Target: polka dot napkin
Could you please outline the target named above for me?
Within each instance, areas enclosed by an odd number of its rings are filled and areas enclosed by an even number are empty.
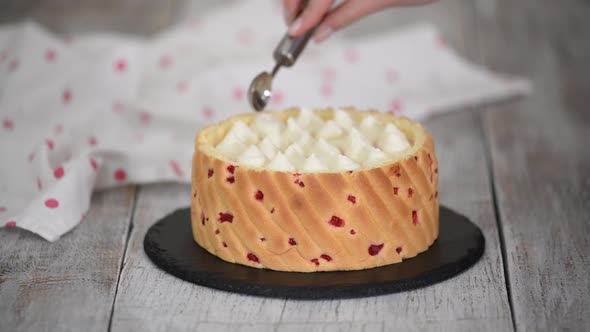
[[[114,35],[58,36],[31,22],[0,27],[0,195],[0,226],[27,229],[50,241],[54,241],[83,221],[93,190],[128,184],[167,181],[189,182],[194,135],[200,127],[238,113],[249,112],[245,92],[250,81],[260,70],[270,70],[272,63],[271,52],[285,30],[277,1],[237,2],[175,27],[147,40]],[[432,114],[527,93],[527,81],[498,75],[462,60],[430,25],[420,25],[400,31],[385,33],[361,40],[342,40],[337,36],[320,46],[310,45],[296,66],[279,72],[270,108],[277,109],[290,106],[307,106],[312,107],[353,105],[362,108],[370,107],[419,119]]]

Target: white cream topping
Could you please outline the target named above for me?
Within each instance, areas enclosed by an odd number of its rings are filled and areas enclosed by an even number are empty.
[[[375,116],[369,115],[358,123],[348,112],[335,109],[333,119],[324,120],[311,110],[301,109],[297,116],[291,117],[284,121],[269,114],[260,114],[249,126],[241,121],[234,122],[223,139],[214,148],[226,159],[248,167],[291,172],[338,172],[379,166],[395,159],[400,152],[411,147],[406,137],[395,125],[381,123]]]

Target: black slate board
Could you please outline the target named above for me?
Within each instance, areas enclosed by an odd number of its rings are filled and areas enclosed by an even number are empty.
[[[155,223],[148,231],[144,239],[144,249],[149,258],[161,269],[184,280],[200,285],[222,290],[244,294],[277,298],[318,299],[354,298],[387,294],[410,290],[434,284],[452,277],[464,271],[476,263],[483,254],[485,245],[485,240],[480,229],[465,217],[445,207],[440,207],[440,230],[439,237],[427,251],[401,263],[361,271],[301,273],[293,272],[282,272],[252,268],[245,266],[226,262],[210,254],[199,246],[192,238],[189,208],[179,209]]]

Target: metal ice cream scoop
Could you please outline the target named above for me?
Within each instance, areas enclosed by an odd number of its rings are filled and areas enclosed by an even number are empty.
[[[283,37],[278,45],[273,52],[273,56],[276,63],[271,73],[263,72],[257,75],[252,82],[248,90],[248,99],[252,107],[257,111],[263,110],[267,104],[272,94],[272,80],[280,68],[282,66],[289,67],[293,66],[309,40],[315,31],[315,27],[295,39],[287,34]]]
[[[272,80],[281,66],[288,67],[293,66],[305,47],[318,26],[324,20],[322,19],[318,24],[301,36],[294,38],[287,33],[281,40],[273,52],[273,56],[276,63],[271,73],[263,72],[256,76],[252,82],[248,90],[248,99],[251,105],[256,111],[260,111],[264,109],[271,97],[272,93]],[[334,1],[331,9],[335,8],[341,1]],[[308,1],[304,1],[302,7],[305,8]]]

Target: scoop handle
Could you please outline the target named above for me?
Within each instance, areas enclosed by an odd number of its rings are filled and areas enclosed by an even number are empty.
[[[294,65],[299,56],[302,52],[313,34],[317,26],[308,31],[302,35],[298,37],[293,38],[287,33],[281,40],[273,52],[273,56],[276,62],[281,65],[286,67],[290,67]]]

